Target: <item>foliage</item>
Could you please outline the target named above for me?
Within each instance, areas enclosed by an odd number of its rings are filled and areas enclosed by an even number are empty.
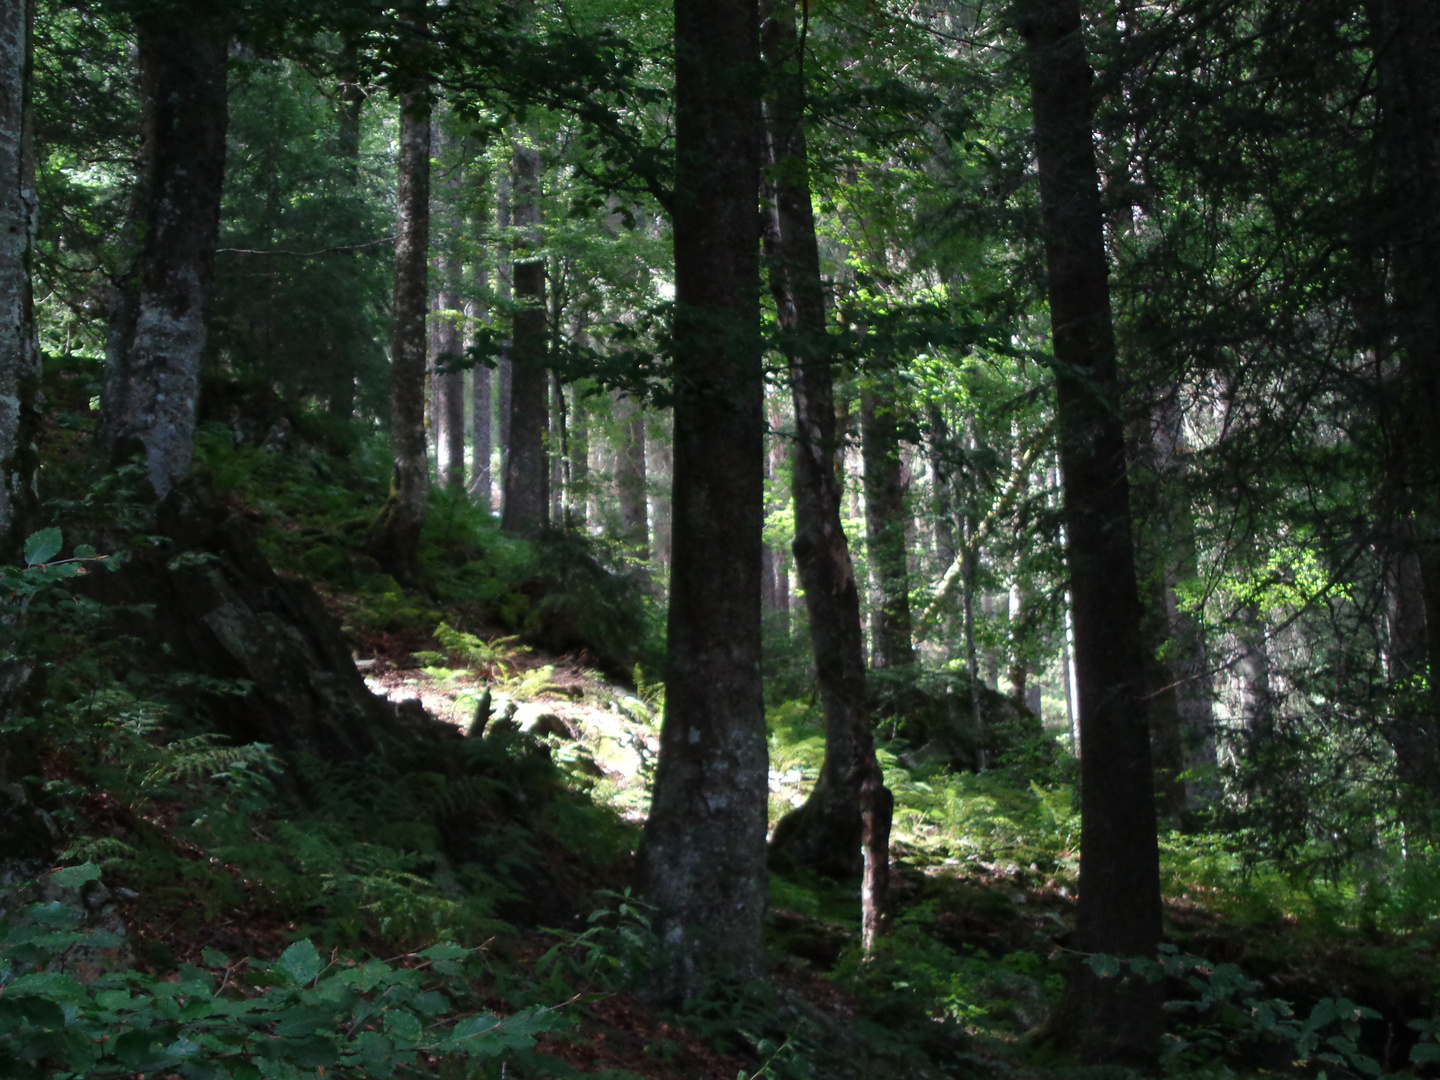
[[[446,942],[390,962],[324,958],[308,939],[291,944],[275,962],[235,961],[214,950],[205,950],[204,966],[184,965],[175,981],[134,971],[111,972],[84,983],[64,971],[64,958],[74,950],[113,947],[120,941],[108,932],[84,929],[75,910],[58,900],[31,905],[18,925],[11,918],[0,946],[0,1068],[13,1077],[115,1077],[158,1072],[205,1080],[220,1078],[296,1077],[324,1069],[345,1076],[429,1075],[435,1061],[447,1070],[529,1046],[552,1022],[548,1009],[528,1009],[504,1018],[457,1009],[451,995],[467,998],[464,963],[474,952]],[[100,876],[97,867],[86,863],[54,872],[57,885],[77,889]]]
[[[1291,1066],[1320,1068],[1322,1077],[1330,1070],[1343,1077],[1413,1077],[1413,1071],[1389,1072],[1362,1045],[1362,1022],[1382,1020],[1380,1013],[1342,997],[1324,997],[1315,1002],[1303,1019],[1289,1001],[1257,996],[1258,984],[1234,965],[1181,954],[1174,945],[1164,945],[1158,958],[1122,959],[1104,955],[1085,956],[1084,963],[1100,978],[1134,978],[1182,986],[1189,996],[1166,1004],[1172,1014],[1186,1018],[1169,1037],[1162,1061],[1170,1072],[1231,1075],[1223,1060],[1234,1057],[1238,1043],[1281,1045]],[[1408,1026],[1420,1036],[1409,1051],[1408,1061],[1421,1066],[1440,1059],[1440,1048],[1434,1041],[1436,1024],[1419,1019]]]

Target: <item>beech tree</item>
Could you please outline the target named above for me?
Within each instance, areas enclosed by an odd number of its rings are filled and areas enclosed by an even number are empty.
[[[672,549],[666,705],[652,803],[640,854],[645,893],[656,906],[655,928],[667,953],[663,993],[680,997],[714,975],[753,977],[764,967],[762,929],[767,893],[766,857],[767,755],[760,671],[760,596],[764,416],[758,305],[759,77],[758,13],[755,0],[675,0],[675,174],[673,217],[675,272]]]
[[[156,499],[163,499],[189,470],[193,450],[201,361],[207,338],[206,312],[218,233],[225,158],[227,59],[230,30],[223,6],[185,0],[141,15],[136,20],[142,107],[141,158],[130,227],[135,253],[123,275],[107,353],[100,446],[110,463],[120,463],[139,451]]]

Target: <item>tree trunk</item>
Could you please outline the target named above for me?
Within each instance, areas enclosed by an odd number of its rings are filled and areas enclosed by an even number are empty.
[[[1386,724],[1386,734],[1396,752],[1397,771],[1409,803],[1419,796],[1431,812],[1440,796],[1440,8],[1428,0],[1371,0],[1368,6],[1375,42],[1376,81],[1389,190],[1378,225],[1389,241],[1392,266],[1390,332],[1400,360],[1399,380],[1387,403],[1386,425],[1393,430],[1387,480],[1398,519],[1393,560],[1417,568],[1424,622],[1424,666],[1427,676],[1423,700],[1406,702]]]
[[[571,409],[568,458],[570,473],[570,481],[567,493],[566,525],[584,531],[588,527],[587,496],[589,488],[589,417],[583,394],[575,393]]]
[[[487,510],[491,504],[492,473],[491,468],[492,438],[492,397],[493,375],[491,368],[477,362],[472,369],[471,409],[472,413],[472,459],[470,489],[472,496]],[[475,333],[482,321],[488,322],[477,299],[467,304],[467,351],[477,343]],[[476,268],[474,276],[476,295],[483,296],[488,290],[488,272],[482,263]],[[484,257],[483,252],[476,252],[477,263]]]
[[[614,400],[617,435],[615,480],[620,512],[621,540],[641,561],[649,558],[649,534],[646,492],[646,450],[644,413],[638,402],[618,392]]]
[[[874,386],[862,392],[861,425],[868,549],[876,597],[872,610],[873,666],[880,669],[898,668],[914,663],[909,592],[908,558],[905,539],[906,513],[898,430],[898,404],[882,389]]]
[[[1082,824],[1077,950],[1125,958],[1154,956],[1160,939],[1161,915],[1154,789],[1145,697],[1140,604],[1135,575],[1125,451],[1091,115],[1093,95],[1077,0],[1026,0],[1022,23],[1030,74],[1054,351],[1057,404],[1079,690]],[[1152,1064],[1160,1046],[1162,990],[1141,979],[1100,978],[1083,962],[1073,965],[1064,1000],[1051,1022],[1055,1035],[1087,1059],[1111,1064]]]
[[[650,492],[650,526],[652,538],[650,556],[653,562],[661,567],[669,566],[672,541],[671,537],[672,441],[662,429],[659,438],[647,441],[647,486]],[[665,418],[663,413],[658,422],[665,424]]]
[[[568,525],[565,509],[565,499],[570,488],[569,475],[569,443],[567,403],[559,378],[552,373],[549,379],[550,414],[549,433],[549,469],[548,482],[549,504],[549,519],[558,529]]]
[[[391,388],[390,400],[393,471],[391,493],[371,531],[367,548],[380,565],[402,583],[412,584],[418,579],[420,538],[428,508],[430,482],[425,423],[425,403],[428,288],[430,156],[430,106],[428,89],[420,78],[401,93],[395,262],[392,311]]]
[[[336,155],[344,168],[341,182],[350,189],[358,186],[360,178],[360,143],[362,110],[366,94],[360,82],[361,74],[358,59],[358,46],[354,37],[346,37],[335,66],[338,85],[338,105],[336,111]],[[355,376],[352,359],[326,341],[321,346],[324,350],[328,373],[328,411],[332,416],[347,420],[353,418],[355,406]]]
[[[676,0],[676,167],[673,230],[676,279],[672,555],[666,708],[652,802],[640,856],[645,893],[656,908],[655,929],[666,950],[657,992],[672,999],[697,989],[714,976],[754,978],[764,969],[763,919],[767,898],[765,851],[768,764],[760,667],[760,557],[763,498],[764,385],[760,343],[757,197],[760,141],[758,16],[755,0]]]
[[[142,113],[141,160],[130,230],[140,246],[126,274],[108,345],[102,421],[99,436],[102,452],[113,465],[140,451],[157,500],[162,500],[188,471],[193,453],[201,361],[206,339],[206,314],[219,226],[227,120],[227,30],[213,5],[193,1],[136,20]]]
[[[513,277],[512,244],[510,239],[512,178],[510,169],[505,169],[497,179],[496,202],[496,222],[499,235],[497,258],[497,299],[503,309],[513,301]],[[511,339],[503,343],[495,374],[496,413],[498,429],[497,442],[500,458],[499,486],[501,490],[501,509],[503,514],[504,482],[509,453],[510,433],[510,416],[513,376],[513,326]]]
[[[515,307],[512,326],[511,369],[507,452],[505,465],[502,528],[508,532],[531,536],[546,526],[548,516],[546,439],[549,417],[547,358],[547,316],[544,260],[533,257],[513,264]],[[524,231],[515,243],[519,254],[536,251],[540,246],[540,155],[534,148],[516,146],[514,153],[513,224]]]
[[[833,464],[837,444],[831,355],[828,346],[823,287],[808,179],[808,155],[802,123],[805,90],[799,75],[800,45],[789,5],[772,4],[763,28],[762,41],[771,79],[765,105],[772,201],[765,243],[771,289],[785,341],[796,427],[791,463],[795,527],[793,550],[804,589],[817,686],[825,718],[825,755],[817,782],[804,804],[777,823],[771,847],[772,859],[844,878],[863,871],[866,941],[871,944],[882,923],[888,871],[888,840],[892,802],[883,785],[867,703],[863,637],[858,589],[841,517],[841,493]]]
[[[0,472],[0,559],[10,560],[31,528],[36,510],[35,482],[38,465],[35,441],[38,434],[40,359],[33,309],[31,270],[38,215],[31,127],[29,82],[32,58],[33,0],[12,0],[0,10],[0,220],[9,224],[0,233]]]
[[[436,266],[438,281],[435,305],[435,322],[432,335],[432,367],[436,382],[437,460],[443,486],[456,493],[465,488],[465,406],[462,339],[460,282],[463,266],[460,251],[462,225],[457,204],[462,186],[461,166],[456,162],[446,162],[451,174],[441,182],[447,203],[440,209],[444,233],[439,239]],[[432,154],[440,160],[452,148],[440,122],[432,122]]]

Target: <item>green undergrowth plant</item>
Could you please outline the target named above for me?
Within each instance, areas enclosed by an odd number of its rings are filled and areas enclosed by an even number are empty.
[[[1013,778],[997,773],[910,772],[888,750],[879,750],[888,785],[896,795],[895,836],[923,861],[951,859],[1022,868],[1033,867],[1037,872],[1068,879],[1077,871],[1079,848],[1079,815],[1069,786],[1045,787],[1034,781],[1017,785]]]
[[[1106,955],[1086,955],[1083,962],[1100,978],[1132,978],[1166,986],[1185,995],[1165,1003],[1172,1020],[1160,1063],[1174,1076],[1232,1077],[1251,1062],[1277,1059],[1306,1076],[1408,1080],[1416,1075],[1414,1068],[1440,1063],[1440,1022],[1428,1019],[1409,1022],[1408,1055],[1398,1068],[1382,1063],[1376,1053],[1388,1055],[1395,1041],[1393,1026],[1383,1038],[1375,1037],[1385,1018],[1377,1011],[1344,997],[1322,996],[1305,1010],[1286,1000],[1262,995],[1259,985],[1234,964],[1218,963],[1181,953],[1176,946],[1166,944],[1157,957],[1118,958]]]
[[[54,900],[30,905],[21,919],[9,919],[0,931],[0,1074],[20,1080],[101,1080],[147,1074],[202,1080],[316,1077],[469,1076],[477,1064],[529,1046],[554,1022],[554,1008],[525,1008],[503,1018],[478,1008],[468,980],[476,966],[476,951],[445,942],[386,961],[323,956],[309,939],[293,943],[274,961],[234,960],[214,949],[205,949],[202,965],[183,965],[174,979],[128,970],[112,970],[83,983],[67,967],[67,957],[77,951],[118,945],[114,934],[85,928],[74,906]],[[100,876],[99,867],[83,863],[54,873],[56,886],[76,890]]]
[[[601,890],[596,894],[602,905],[589,913],[583,930],[546,929],[547,935],[558,940],[537,962],[535,969],[540,985],[555,993],[573,993],[582,990],[641,989],[654,970],[661,953],[661,944],[652,926],[653,906],[635,897],[627,886],[623,891]]]
[[[902,913],[891,934],[879,941],[874,955],[866,959],[855,947],[844,954],[832,978],[867,1002],[866,1016],[897,1028],[927,1022],[952,1025],[962,1035],[1013,1038],[1041,1022],[1061,992],[1061,982],[1041,953],[1021,951],[992,955],[972,947],[953,948],[935,933],[942,905],[928,900]]]

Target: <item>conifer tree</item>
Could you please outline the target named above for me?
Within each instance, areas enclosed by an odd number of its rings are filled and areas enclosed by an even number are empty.
[[[1154,790],[1126,462],[1097,168],[1092,131],[1092,74],[1086,58],[1078,0],[1027,0],[1021,24],[1029,67],[1055,365],[1056,399],[1079,689],[1082,829],[1077,944],[1082,952],[1124,958],[1153,956],[1160,940],[1160,890]],[[1064,1002],[1051,1022],[1056,1034],[1092,1061],[1145,1063],[1154,1060],[1161,1031],[1160,990],[1142,979],[1104,979],[1086,964],[1073,967]]]
[[[31,274],[38,212],[30,116],[30,75],[34,14],[33,1],[7,3],[0,11],[0,220],[9,224],[0,231],[0,559],[27,530],[35,510],[35,433],[39,392],[40,360],[34,317]]]

